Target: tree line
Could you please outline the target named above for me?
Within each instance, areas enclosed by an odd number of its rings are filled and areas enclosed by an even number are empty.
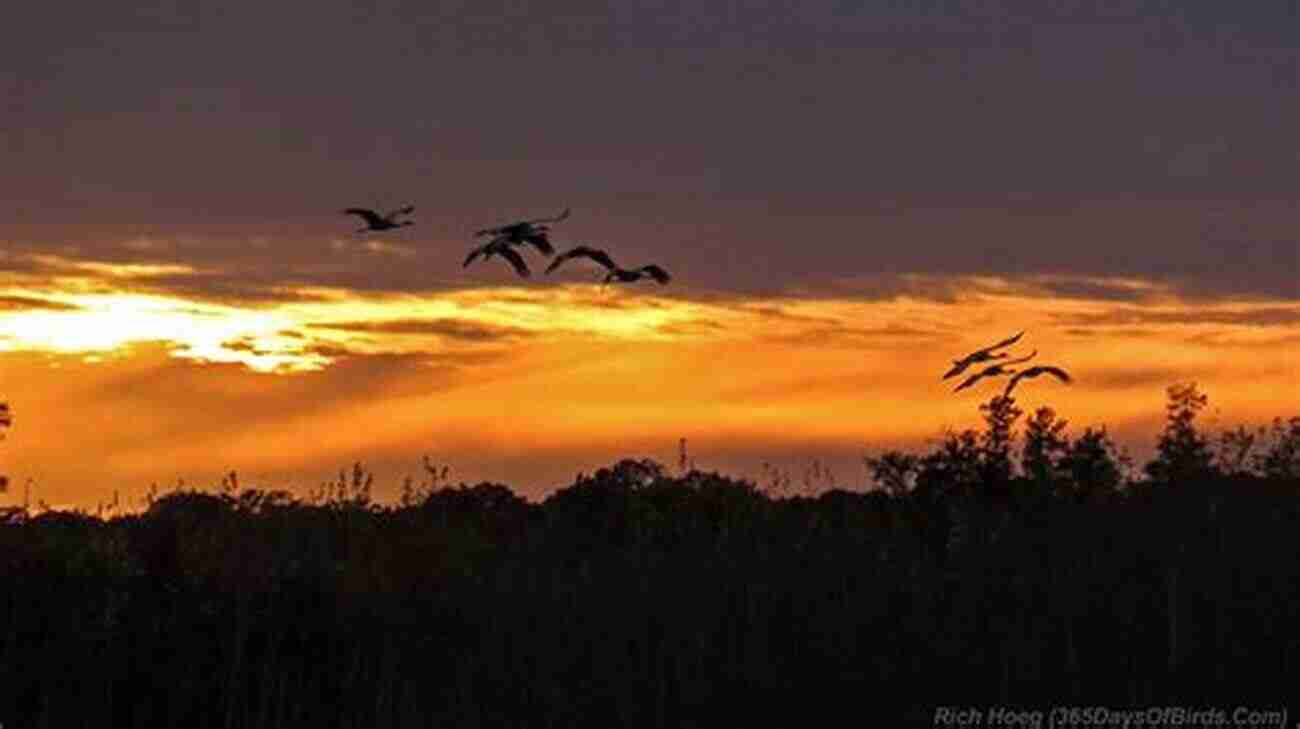
[[[947,433],[929,452],[890,451],[865,460],[876,488],[779,497],[746,480],[630,458],[579,477],[538,504],[524,500],[503,484],[449,485],[447,470],[427,462],[423,483],[406,482],[399,504],[374,503],[371,477],[360,465],[308,497],[242,487],[233,474],[216,490],[157,494],[145,511],[102,518],[76,511],[0,511],[0,717],[4,727],[194,727],[793,726],[849,713],[868,724],[929,726],[936,706],[1159,705],[1279,705],[1290,699],[1300,655],[1300,417],[1210,435],[1197,425],[1207,397],[1191,383],[1170,387],[1166,421],[1153,459],[1137,468],[1100,427],[1075,433],[1048,407],[1026,416],[1013,399],[997,397],[982,405],[983,428]]]

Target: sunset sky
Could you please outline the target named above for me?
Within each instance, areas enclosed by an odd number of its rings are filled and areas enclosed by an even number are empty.
[[[114,492],[135,500],[153,483],[207,485],[236,468],[245,484],[307,491],[356,459],[374,467],[385,499],[425,456],[451,465],[453,480],[500,480],[535,498],[623,455],[674,462],[680,436],[700,467],[756,476],[765,461],[797,472],[816,457],[846,486],[863,485],[862,456],[889,447],[922,447],[948,427],[970,427],[999,382],[956,394],[939,377],[954,357],[1026,329],[1015,350],[1070,370],[1074,386],[1038,379],[1017,392],[1023,409],[1050,404],[1076,427],[1105,424],[1136,456],[1148,453],[1162,418],[1165,386],[1193,379],[1211,396],[1210,427],[1300,414],[1300,24],[1293,2],[941,2],[674,2],[329,0],[97,3],[47,0],[0,30],[0,142],[0,390],[17,422],[0,449],[0,469],[13,483],[0,506],[22,501],[25,482],[48,504],[92,506]],[[598,244],[627,267],[655,261],[675,274],[672,284],[598,287],[597,268],[581,261],[544,276],[544,258],[527,251],[535,276],[520,280],[498,259],[461,267],[476,229],[568,208],[574,213],[553,229],[556,245]],[[410,203],[416,226],[360,236],[343,207],[393,208]]]

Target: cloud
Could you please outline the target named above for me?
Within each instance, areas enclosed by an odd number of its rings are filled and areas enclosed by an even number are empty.
[[[17,295],[0,295],[0,311],[48,310],[55,311],[67,311],[76,310],[80,307],[75,305],[47,299]]]
[[[1171,384],[1188,378],[1189,371],[1166,367],[1135,367],[1133,368],[1107,369],[1087,372],[1071,372],[1077,380],[1087,382],[1089,387],[1108,389],[1162,388]]]
[[[377,240],[368,240],[364,245],[365,250],[370,252],[401,257],[410,257],[416,255],[416,250],[408,246],[399,245]]]
[[[762,337],[763,341],[796,344],[873,348],[898,346],[901,340],[928,340],[939,341],[949,339],[949,335],[941,332],[900,325],[889,325],[863,328],[849,326],[839,321],[829,326],[815,326],[797,332],[767,335]]]
[[[432,335],[461,341],[474,342],[496,341],[530,336],[534,333],[522,328],[487,324],[466,319],[448,318],[408,318],[373,321],[354,321],[320,322],[307,324],[309,328],[358,333],[409,335]]]
[[[1118,309],[1096,313],[1073,313],[1052,315],[1059,323],[1080,326],[1186,325],[1203,325],[1207,324],[1264,327],[1300,325],[1300,308],[1274,306],[1239,310],[1218,310],[1201,307],[1194,307],[1173,311],[1164,310]]]
[[[1104,329],[1071,327],[1062,331],[1067,335],[1077,337],[1136,338],[1146,338],[1157,337],[1160,333],[1154,329],[1132,328]]]

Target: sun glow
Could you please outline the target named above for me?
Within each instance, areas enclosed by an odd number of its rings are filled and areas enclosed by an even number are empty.
[[[1161,416],[1165,386],[1195,379],[1230,419],[1247,422],[1294,414],[1300,406],[1295,353],[1300,347],[1300,305],[1286,301],[1243,303],[1116,301],[1052,295],[989,278],[966,287],[962,296],[691,298],[688,292],[599,286],[505,287],[394,295],[317,287],[288,290],[283,301],[218,303],[177,294],[128,290],[113,276],[99,282],[0,288],[0,341],[9,382],[21,381],[23,430],[5,443],[13,464],[65,463],[65,443],[80,443],[92,464],[141,482],[221,465],[293,474],[378,453],[410,462],[433,445],[456,454],[456,465],[527,488],[572,474],[571,467],[691,439],[706,466],[709,449],[741,464],[784,453],[839,454],[848,470],[869,447],[921,443],[944,428],[976,426],[979,404],[1002,390],[1000,379],[954,394],[955,381],[939,379],[951,359],[1024,329],[1027,335],[1011,350],[1018,355],[1038,350],[1034,364],[1062,365],[1076,380],[1069,386],[1046,379],[1025,384],[1015,395],[1026,411],[1049,404],[1078,425],[1105,424],[1150,440]],[[60,433],[63,439],[23,437],[24,433]],[[66,475],[71,486],[96,474]]]

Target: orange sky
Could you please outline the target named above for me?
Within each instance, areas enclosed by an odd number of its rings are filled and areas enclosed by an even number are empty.
[[[1043,378],[1021,388],[1018,399],[1026,410],[1048,402],[1075,425],[1106,424],[1137,453],[1150,446],[1161,416],[1165,385],[1195,379],[1211,397],[1211,426],[1300,413],[1300,303],[1262,300],[1191,303],[1141,279],[1077,280],[1133,293],[1122,301],[1061,297],[1053,277],[903,277],[917,294],[874,299],[796,295],[760,299],[645,286],[601,289],[585,285],[467,289],[427,295],[373,295],[329,287],[285,292],[284,301],[217,303],[150,289],[149,282],[175,267],[62,261],[63,275],[39,280],[14,273],[0,280],[0,369],[17,422],[0,455],[14,486],[0,503],[20,502],[29,478],[34,500],[92,507],[118,490],[127,500],[138,499],[151,483],[212,485],[226,469],[238,469],[244,483],[306,491],[356,459],[374,465],[380,498],[392,498],[403,474],[419,475],[422,454],[452,466],[453,479],[499,479],[534,497],[621,456],[647,456],[674,463],[678,437],[686,437],[697,466],[755,475],[766,460],[798,473],[812,457],[827,462],[843,485],[862,485],[861,456],[891,445],[921,446],[945,427],[975,425],[978,405],[998,389],[992,383],[957,394],[939,376],[954,357],[1023,329],[1028,332],[1014,352],[1039,351],[1037,363],[1063,365],[1077,378],[1072,387]],[[851,292],[852,279],[833,288]]]

